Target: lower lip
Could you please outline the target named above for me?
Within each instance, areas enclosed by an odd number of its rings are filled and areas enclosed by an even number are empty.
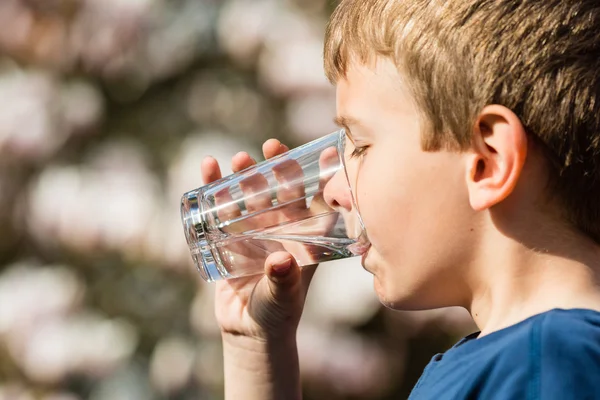
[[[364,268],[364,266],[365,262],[369,252],[370,248],[370,245],[369,247],[363,254],[361,260],[361,262]]]

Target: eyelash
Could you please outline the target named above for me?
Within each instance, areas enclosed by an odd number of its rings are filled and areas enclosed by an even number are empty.
[[[353,151],[351,154],[351,158],[359,157],[365,154],[368,147],[369,146],[361,146],[363,147],[357,146]]]

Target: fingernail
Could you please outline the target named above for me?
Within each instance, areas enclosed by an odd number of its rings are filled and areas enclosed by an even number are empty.
[[[272,265],[273,271],[274,274],[278,276],[282,276],[286,274],[290,269],[292,264],[292,260],[289,258],[286,259]]]

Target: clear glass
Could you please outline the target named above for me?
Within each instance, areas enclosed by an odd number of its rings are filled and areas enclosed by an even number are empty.
[[[368,248],[368,239],[354,200],[345,167],[346,134],[341,130],[331,134],[202,187],[186,193],[182,196],[181,215],[185,233],[192,257],[203,279],[209,282],[263,273],[265,261],[269,254],[282,250],[292,254],[300,266],[308,265],[360,255]],[[325,200],[336,196],[350,201],[339,203]]]

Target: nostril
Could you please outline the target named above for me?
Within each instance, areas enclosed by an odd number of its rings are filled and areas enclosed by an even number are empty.
[[[323,196],[325,201],[331,208],[338,209],[344,209],[348,211],[352,211],[352,195],[343,171],[338,171],[325,185],[323,191]]]
[[[351,211],[352,207],[351,194],[348,188],[340,187],[333,184],[331,185],[328,184],[325,188],[324,193],[324,199],[327,205],[332,208],[337,210],[342,209],[349,211]]]
[[[335,198],[332,193],[332,190],[328,190],[332,187],[328,184],[325,188],[323,195],[326,204],[330,207],[335,209],[336,208],[340,206],[336,199]]]

